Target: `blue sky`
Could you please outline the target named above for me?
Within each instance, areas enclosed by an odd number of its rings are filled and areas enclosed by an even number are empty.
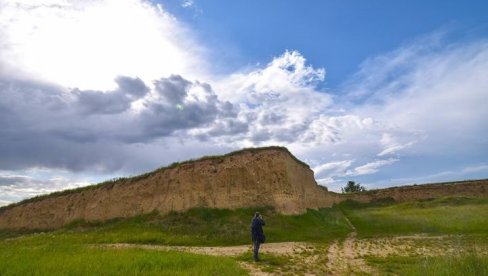
[[[299,50],[314,66],[327,68],[326,87],[334,88],[356,72],[359,64],[369,57],[381,54],[423,36],[436,32],[448,32],[445,37],[453,41],[474,39],[480,36],[486,36],[488,27],[488,4],[484,1],[398,1],[326,1],[314,0],[303,3],[296,1],[281,1],[277,0],[265,1],[252,0],[248,1],[196,1],[187,2],[193,3],[191,7],[183,7],[179,1],[159,1],[172,12],[196,30],[206,43],[229,47],[231,51],[223,53],[225,60],[216,70],[235,70],[247,64],[261,63],[270,59],[285,50]],[[216,54],[221,58],[222,51]]]
[[[318,183],[336,191],[349,180],[360,182],[369,189],[406,184],[484,178],[488,176],[488,5],[483,1],[209,1],[187,0],[160,1],[126,0],[66,1],[55,0],[0,0],[0,161],[0,205],[43,193],[95,183],[109,178],[139,174],[179,160],[224,153],[241,148],[274,145],[286,146],[313,169]]]

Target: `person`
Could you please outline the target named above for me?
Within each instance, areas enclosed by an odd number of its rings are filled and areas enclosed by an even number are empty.
[[[265,242],[265,238],[262,226],[266,225],[265,224],[264,220],[259,212],[256,212],[252,220],[251,228],[253,245],[254,247],[254,259],[256,262],[259,261],[259,250],[260,244]]]

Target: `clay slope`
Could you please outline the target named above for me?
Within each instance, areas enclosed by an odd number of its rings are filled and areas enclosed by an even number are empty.
[[[173,210],[180,211],[196,207],[223,208],[238,208],[260,206],[272,206],[281,213],[296,214],[305,212],[307,208],[330,207],[333,202],[332,196],[325,189],[318,186],[314,179],[313,171],[305,164],[296,159],[286,148],[272,147],[268,148],[243,150],[221,157],[214,157],[185,163],[156,171],[142,176],[120,180],[110,183],[44,197],[37,200],[32,200],[0,209],[0,228],[54,229],[76,220],[99,221],[115,218],[126,218],[156,210],[163,214]]]

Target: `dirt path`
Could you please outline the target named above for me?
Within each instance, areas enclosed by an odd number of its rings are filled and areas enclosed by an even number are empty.
[[[356,240],[357,232],[354,226],[346,216],[344,216],[348,224],[353,231],[350,233],[342,243],[337,240],[330,246],[327,252],[327,266],[329,275],[340,275],[361,274],[372,274],[375,272],[373,268],[367,265],[365,261],[357,251],[356,244]]]
[[[138,248],[154,250],[161,250],[165,251],[172,250],[218,256],[237,256],[252,250],[252,245],[228,246],[219,247],[217,246],[208,247],[186,246],[176,246],[156,245],[134,244],[119,243],[115,244],[110,244],[104,245],[104,247],[113,248]],[[295,242],[284,242],[282,243],[268,243],[261,245],[260,253],[264,253],[282,255],[293,254],[302,250],[307,247],[307,243]]]
[[[172,250],[217,256],[238,256],[252,251],[252,245],[228,246],[219,247],[217,246],[208,247],[186,246],[147,245],[141,244],[134,244],[118,243],[116,244],[112,244],[102,245],[102,247],[119,249],[126,248],[139,248],[151,250],[160,250],[165,251]],[[298,257],[305,261],[303,264],[310,263],[310,258],[316,258],[311,254],[302,255],[314,248],[311,244],[300,242],[283,242],[281,243],[266,243],[261,245],[260,253],[269,254],[279,256],[287,256],[289,260],[294,260]],[[285,267],[277,267],[274,269],[268,269],[270,272],[263,272],[262,269],[267,266],[266,264],[240,261],[239,264],[252,275],[255,276],[271,275],[280,274],[281,269],[288,269]]]

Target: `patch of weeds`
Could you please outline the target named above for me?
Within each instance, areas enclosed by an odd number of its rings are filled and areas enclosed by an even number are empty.
[[[236,261],[241,261],[253,264],[259,267],[260,270],[264,272],[272,273],[280,271],[286,271],[290,270],[293,266],[291,260],[288,256],[284,255],[278,255],[266,253],[259,253],[260,258],[260,262],[255,262],[253,258],[253,253],[250,251],[247,252],[235,257]]]

